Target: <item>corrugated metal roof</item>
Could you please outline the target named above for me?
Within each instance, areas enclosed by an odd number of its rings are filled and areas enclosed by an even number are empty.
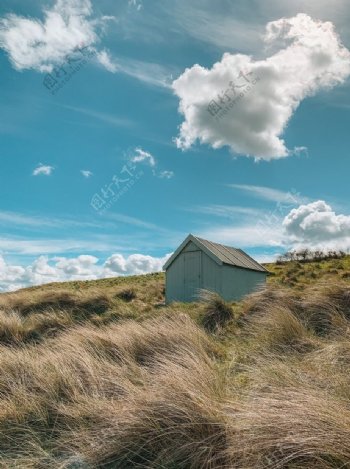
[[[247,269],[268,273],[268,270],[266,269],[260,264],[243,251],[239,249],[227,246],[197,237],[191,234],[190,233],[187,237],[175,251],[166,262],[163,267],[166,270],[191,240],[201,249],[202,249],[219,264],[225,264]]]
[[[204,246],[222,262],[226,264],[257,271],[267,272],[267,269],[266,269],[242,250],[235,248],[216,243],[194,236],[193,236],[196,240]]]

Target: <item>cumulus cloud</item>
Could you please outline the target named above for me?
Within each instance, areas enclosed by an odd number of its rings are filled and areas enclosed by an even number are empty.
[[[67,276],[71,276],[86,277],[86,276],[90,277],[98,274],[99,270],[96,266],[98,259],[97,257],[89,255],[81,255],[76,258],[71,259],[63,257],[58,257],[54,259],[56,261],[55,268],[61,270],[63,274]]]
[[[306,203],[300,203],[300,198],[286,201],[288,203],[276,204],[275,208],[269,211],[250,207],[218,206],[196,207],[196,211],[223,218],[233,220],[233,222],[222,224],[211,223],[210,227],[198,234],[204,238],[236,247],[247,248],[273,248],[284,251],[303,248],[328,250],[333,249],[346,251],[350,249],[350,215],[337,214],[328,203],[322,200]],[[237,213],[240,217],[237,224]]]
[[[176,143],[179,148],[189,149],[197,140],[201,143],[211,145],[214,149],[227,146],[235,153],[266,160],[285,157],[302,151],[304,147],[298,147],[293,150],[288,149],[282,137],[285,127],[302,100],[315,94],[322,89],[329,89],[344,82],[350,74],[350,53],[342,44],[335,31],[332,23],[317,21],[305,14],[299,14],[295,17],[278,19],[267,24],[264,40],[270,51],[270,56],[261,60],[255,60],[248,55],[225,53],[220,62],[215,63],[210,70],[197,64],[187,70],[172,84],[175,94],[180,98],[179,111],[184,117]]]
[[[54,167],[49,165],[45,165],[40,163],[33,171],[32,175],[36,176],[40,175],[44,175],[47,176],[51,175],[53,170],[54,170]]]
[[[0,291],[10,291],[34,285],[72,280],[89,280],[101,278],[135,274],[142,274],[152,272],[161,271],[163,265],[171,254],[160,258],[139,254],[135,254],[125,257],[121,254],[112,254],[105,262],[101,262],[97,257],[89,255],[81,255],[74,258],[41,256],[36,259],[29,265],[25,266],[8,264],[0,254]]]
[[[155,257],[139,254],[133,254],[127,257],[125,257],[120,254],[114,254],[106,260],[104,265],[106,269],[112,273],[120,275],[139,274],[158,271],[162,270],[162,266],[166,261],[169,256],[166,256],[162,258],[153,258]]]
[[[300,206],[291,210],[287,216],[283,219],[283,226],[287,235],[295,245],[303,245],[314,248],[329,248],[348,249],[350,246],[350,216],[341,214],[336,214],[325,201],[319,200],[314,202]]]
[[[105,24],[111,17],[92,18],[93,8],[90,0],[57,0],[53,8],[44,10],[44,20],[35,19],[19,16],[15,14],[10,14],[0,20],[0,47],[6,51],[14,68],[18,70],[32,69],[42,72],[51,72],[54,66],[63,62],[68,54],[81,47],[93,47],[99,40],[97,29]],[[106,53],[99,57],[101,63],[108,69]]]

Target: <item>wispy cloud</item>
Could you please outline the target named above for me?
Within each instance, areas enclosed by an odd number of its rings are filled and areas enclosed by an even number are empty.
[[[129,158],[130,162],[135,164],[139,164],[141,163],[146,164],[152,168],[152,174],[157,177],[163,179],[171,179],[174,175],[174,171],[164,170],[158,170],[158,163],[156,159],[150,152],[146,151],[139,147],[135,148],[133,152]]]
[[[261,42],[261,33],[263,28],[259,23],[257,17],[249,14],[249,10],[245,12],[245,6],[243,2],[237,7],[237,2],[233,4],[225,2],[225,9],[220,8],[220,4],[212,2],[211,0],[193,0],[189,2],[185,0],[179,0],[175,2],[159,2],[158,8],[162,10],[162,24],[154,25],[159,29],[163,27],[165,22],[163,18],[167,18],[167,24],[171,24],[172,30],[182,35],[185,34],[194,39],[226,51],[238,50],[250,53],[256,50]]]
[[[84,108],[76,106],[62,105],[61,107],[86,116],[91,117],[104,123],[108,124],[112,126],[121,127],[129,127],[133,125],[132,121],[126,118],[103,112],[95,111],[91,109]]]
[[[36,216],[29,216],[22,213],[18,213],[5,211],[0,211],[0,224],[2,223],[14,225],[18,225],[31,227],[42,226],[52,226],[52,227],[56,226],[55,221]]]
[[[173,69],[169,69],[162,65],[129,58],[118,58],[116,61],[116,65],[119,71],[148,84],[159,87],[171,89],[172,76],[176,73]]]
[[[85,217],[78,218],[41,216],[33,214],[4,211],[0,211],[0,224],[2,235],[0,239],[0,252],[25,255],[48,254],[55,254],[70,252],[113,252],[117,249],[122,252],[128,252],[140,249],[152,251],[178,243],[183,234],[126,214],[109,212],[97,218]],[[71,233],[75,233],[76,238],[71,238]],[[132,233],[129,232],[129,226],[133,227]]]
[[[165,171],[160,171],[158,174],[159,178],[164,179],[170,179],[174,176],[174,172],[173,171],[163,170]]]
[[[160,64],[137,60],[137,59],[122,57],[113,57],[110,53],[104,50],[97,54],[98,61],[108,70],[113,73],[122,73],[150,85],[162,88],[171,89],[171,84],[173,80],[173,76],[177,75],[177,71],[173,67],[169,68]]]
[[[283,247],[285,244],[285,233],[281,223],[274,226],[273,231],[271,228],[268,232],[268,236],[262,237],[262,230],[258,223],[254,222],[253,223],[233,226],[232,224],[227,226],[218,226],[202,230],[199,234],[204,238],[224,244],[242,248],[263,246],[276,247]]]
[[[42,175],[49,176],[51,175],[54,169],[54,167],[49,165],[45,165],[41,163],[33,170],[32,175],[35,176]]]
[[[101,65],[103,65],[109,72],[113,73],[117,72],[118,68],[116,64],[113,61],[113,60],[110,55],[106,50],[103,50],[97,54],[97,58]]]
[[[142,9],[143,5],[141,0],[128,0],[128,5],[132,7],[136,8],[137,11],[140,11]]]
[[[147,222],[144,221],[134,217],[129,216],[124,214],[107,212],[107,214],[105,217],[109,220],[142,228],[152,230],[159,231],[160,227],[154,224]]]
[[[63,253],[90,252],[110,252],[114,249],[113,246],[112,239],[108,242],[96,238],[88,240],[76,239],[66,238],[68,239],[56,238],[39,238],[41,239],[10,236],[1,238],[0,239],[0,251],[13,254],[26,255],[57,254]]]
[[[34,214],[30,214],[7,211],[0,211],[0,224],[4,224],[14,226],[33,227],[65,228],[69,227],[94,228],[101,226],[101,222],[93,222],[90,220],[79,220],[70,218],[48,217],[39,216]]]
[[[262,200],[265,200],[275,202],[281,202],[287,199],[293,200],[296,203],[301,203],[306,201],[306,197],[303,197],[296,193],[296,191],[292,189],[289,191],[284,191],[276,189],[270,187],[253,185],[237,184],[229,184],[228,186],[245,192],[252,196]]]
[[[217,48],[221,51],[237,51],[250,54],[259,53],[265,23],[273,18],[292,16],[302,12],[326,21],[334,21],[337,26],[348,38],[350,34],[349,26],[350,12],[348,6],[348,0],[335,0],[331,3],[327,0],[295,0],[291,1],[269,0],[253,0],[249,2],[238,0],[231,2],[214,2],[210,0],[178,0],[174,2],[159,1],[158,8],[162,10],[161,21],[156,18],[149,18],[148,22],[152,27],[152,32],[156,29],[161,29],[171,24],[171,29],[181,34],[185,34],[197,40]]]
[[[156,162],[154,156],[150,153],[141,149],[142,148],[135,148],[135,153],[137,154],[131,157],[131,162],[136,163],[142,162],[146,162],[152,167],[156,166]]]
[[[211,205],[203,206],[195,206],[191,208],[186,208],[186,210],[196,213],[199,213],[219,217],[231,219],[237,219],[238,216],[241,216],[255,218],[258,216],[262,216],[263,212],[261,209],[254,208],[250,207],[225,205],[215,204]]]
[[[90,170],[82,170],[80,171],[82,175],[86,178],[90,178],[93,174]]]
[[[158,225],[127,215],[120,213],[107,212],[103,217],[99,217],[96,221],[89,218],[73,219],[74,218],[46,217],[29,214],[6,211],[0,211],[0,224],[32,228],[43,227],[60,229],[73,228],[71,227],[80,228],[86,230],[90,228],[95,229],[104,226],[110,228],[115,228],[121,225],[130,225],[144,229],[152,230],[159,232],[164,229]]]

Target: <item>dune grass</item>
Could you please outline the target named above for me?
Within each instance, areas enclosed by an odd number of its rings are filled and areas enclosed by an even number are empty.
[[[271,280],[266,288],[254,293],[239,303],[229,304],[210,292],[203,293],[201,303],[164,305],[162,274],[126,279],[108,279],[92,283],[80,282],[40,287],[0,295],[0,468],[40,469],[53,468],[77,469],[128,468],[162,468],[327,469],[350,467],[350,286],[345,279],[305,282],[302,287],[286,288]]]

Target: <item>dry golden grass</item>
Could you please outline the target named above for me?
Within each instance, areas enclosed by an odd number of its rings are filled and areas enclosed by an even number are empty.
[[[64,469],[162,468],[319,469],[350,468],[350,289],[347,283],[313,284],[298,292],[271,286],[248,297],[240,304],[228,305],[210,294],[205,304],[161,306],[162,287],[150,276],[150,289],[145,278],[141,278],[134,284],[113,284],[104,289],[95,284],[85,289],[64,287],[27,290],[0,296],[0,468],[31,469],[59,468]],[[152,301],[148,301],[149,289],[156,295]]]
[[[219,331],[229,323],[234,318],[233,311],[231,305],[223,300],[217,293],[207,290],[201,290],[199,298],[204,307],[202,315],[202,324],[205,329],[209,332],[215,332]]]

